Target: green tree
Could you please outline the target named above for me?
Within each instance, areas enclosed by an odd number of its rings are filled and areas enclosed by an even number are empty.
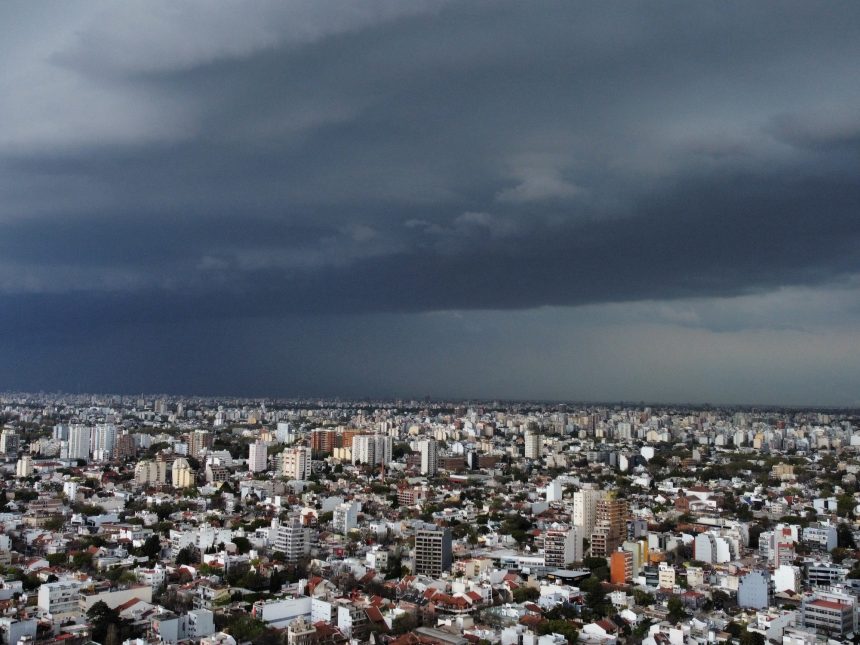
[[[838,548],[857,549],[856,544],[853,536],[853,532],[848,524],[843,522],[838,525],[837,530],[837,542]]]
[[[645,592],[637,588],[633,593],[635,604],[642,607],[647,607],[653,605],[655,601],[655,597],[651,593]]]
[[[269,581],[269,589],[270,593],[279,593],[284,583],[286,578],[282,572],[278,569],[273,569],[270,576]]]
[[[59,566],[68,562],[68,554],[64,552],[58,553],[48,554],[46,558],[49,564],[53,567]]]
[[[82,570],[90,569],[92,566],[92,554],[86,551],[80,551],[82,552],[75,553],[72,558],[72,562],[75,569]]]
[[[178,510],[174,504],[170,503],[161,503],[156,507],[155,512],[158,517],[159,521],[163,522],[165,520],[171,515]]]
[[[45,528],[51,531],[59,531],[63,529],[65,525],[65,518],[61,515],[56,515],[51,517],[44,522],[44,528]]]
[[[725,631],[733,636],[733,637],[738,638],[744,633],[744,628],[739,624],[731,620],[726,626]]]
[[[545,620],[537,625],[537,631],[539,635],[543,635],[555,633],[564,636],[569,644],[573,644],[577,642],[578,638],[578,632],[573,623],[562,619]]]
[[[161,545],[159,536],[156,533],[147,538],[141,548],[141,554],[151,559],[149,560],[157,559],[161,551]]]
[[[581,590],[586,593],[585,601],[588,609],[597,615],[602,617],[607,615],[611,608],[606,599],[606,592],[600,579],[594,576],[591,576],[583,581],[580,585]]]
[[[669,613],[668,617],[670,622],[677,623],[687,616],[682,600],[676,596],[672,596],[668,601],[667,606]]]
[[[741,635],[739,641],[741,645],[766,645],[767,641],[765,637],[761,634],[756,632],[744,631]]]
[[[632,636],[633,636],[635,640],[634,642],[641,642],[646,636],[649,632],[649,629],[651,625],[651,621],[646,618],[636,625],[632,632]]]
[[[602,557],[586,557],[583,562],[583,566],[591,571],[592,575],[600,580],[607,581],[610,575],[607,559]]]
[[[175,560],[177,566],[187,564],[191,565],[198,564],[200,560],[197,550],[194,546],[188,545],[180,550],[177,555]]]
[[[119,613],[114,609],[110,608],[104,601],[97,601],[87,612],[87,618],[92,630],[92,639],[96,642],[105,643],[106,636],[110,625],[117,625],[120,621]]]
[[[857,504],[857,503],[853,495],[847,494],[842,494],[837,499],[837,512],[839,516],[849,518],[853,516],[853,510]]]
[[[392,634],[399,635],[411,632],[417,627],[419,626],[418,620],[414,614],[410,612],[406,612],[396,617],[392,624]]]
[[[520,587],[513,591],[513,596],[514,602],[519,603],[527,602],[536,600],[540,596],[540,592],[537,588],[525,586],[524,587]]]
[[[231,619],[224,631],[228,633],[239,643],[247,641],[252,641],[261,636],[266,631],[266,625],[260,620],[246,614],[239,614]]]
[[[232,541],[236,546],[239,553],[242,554],[248,553],[251,549],[252,546],[249,540],[245,537],[234,537]]]

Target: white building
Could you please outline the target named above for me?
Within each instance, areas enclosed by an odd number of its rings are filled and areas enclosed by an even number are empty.
[[[190,530],[180,530],[170,529],[170,536],[171,550],[174,558],[184,547],[191,545],[198,549],[201,553],[210,547],[222,544],[227,544],[232,541],[233,535],[232,530],[204,525]]]
[[[691,589],[695,589],[704,585],[704,570],[700,567],[687,566],[686,570],[687,578],[687,584]]]
[[[374,466],[381,464],[387,464],[391,461],[391,457],[393,446],[393,440],[390,436],[378,434],[372,435],[358,435],[353,437],[352,442],[352,463],[356,464],[360,463]]]
[[[248,470],[253,473],[259,472],[263,472],[267,469],[268,449],[267,443],[261,440],[258,440],[249,445]]]
[[[1,430],[0,435],[0,452],[8,457],[16,456],[19,449],[19,437],[15,429],[8,427]]]
[[[79,483],[75,481],[64,481],[63,484],[63,493],[68,500],[75,501],[77,497]]]
[[[791,565],[781,565],[774,570],[773,579],[774,592],[779,593],[785,591],[789,591],[797,593],[801,592],[802,576],[799,568]]]
[[[167,570],[159,562],[152,568],[146,568],[138,567],[134,572],[139,583],[148,585],[152,588],[157,590],[163,586],[167,579]]]
[[[37,634],[37,622],[34,618],[26,619],[18,619],[14,617],[7,617],[0,618],[0,641],[6,645],[16,645],[23,639],[25,643],[35,641]]]
[[[91,431],[91,438],[90,451],[94,460],[99,461],[109,460],[113,453],[116,444],[117,428],[112,424],[99,424]]]
[[[292,518],[279,526],[277,535],[274,546],[274,550],[283,553],[287,562],[295,562],[309,554],[310,550],[310,540],[309,529],[303,525],[298,518]]]
[[[152,603],[152,587],[145,585],[136,585],[129,587],[109,590],[97,593],[93,593],[86,589],[82,589],[79,595],[79,608],[81,613],[84,614],[98,602],[103,602],[114,609],[134,599],[141,600],[148,603]]]
[[[360,502],[344,502],[336,507],[333,512],[333,520],[334,530],[339,533],[345,535],[358,526],[358,514],[361,510],[361,506]]]
[[[20,478],[29,477],[33,472],[33,462],[31,456],[25,454],[20,458],[16,464],[16,477]]]
[[[805,595],[801,604],[799,626],[809,629],[813,629],[833,637],[840,637],[856,631],[857,627],[856,600],[852,595],[835,592],[820,592],[813,594]]]
[[[547,502],[561,501],[563,496],[563,491],[561,482],[559,479],[555,479],[546,486],[545,498]]]
[[[70,427],[68,424],[56,424],[53,429],[53,439],[58,442],[63,441],[68,441],[69,437]]]
[[[91,438],[91,428],[85,425],[75,424],[70,427],[68,445],[68,459],[72,460],[79,459],[89,461]]]
[[[730,562],[734,557],[732,543],[727,539],[721,536],[711,532],[705,532],[697,535],[694,541],[694,559],[710,564]]]
[[[282,472],[284,477],[293,480],[306,480],[310,478],[312,471],[312,465],[311,448],[300,446],[285,449],[282,454]]]
[[[159,614],[151,619],[150,626],[153,633],[158,636],[161,643],[170,644],[188,640],[195,640],[215,633],[214,616],[213,612],[207,609],[201,608],[188,611],[186,614],[180,616],[168,611]]]
[[[570,563],[582,561],[583,553],[583,535],[579,527],[553,523],[543,532],[541,541],[543,546],[545,563],[547,567],[563,569]]]
[[[583,535],[589,535],[593,532],[596,521],[596,511],[598,502],[606,497],[606,492],[602,490],[588,488],[584,488],[575,492],[573,498],[573,521],[574,525],[581,527],[583,531]]]
[[[291,427],[290,422],[279,422],[276,427],[275,436],[276,440],[281,443],[289,444],[295,441],[296,436]]]
[[[307,620],[311,619],[312,601],[309,596],[298,596],[300,597],[271,600],[260,600],[254,603],[252,610],[252,616],[272,627],[279,628],[285,628],[293,621],[300,618]]]
[[[750,572],[739,579],[737,595],[738,604],[741,608],[750,609],[766,609],[769,605],[770,577],[768,573],[764,571],[757,570]]]
[[[843,582],[849,573],[849,569],[834,563],[828,562],[808,562],[806,565],[806,576],[809,586],[826,587]]]
[[[837,530],[835,526],[828,524],[815,524],[802,529],[802,541],[815,547],[829,552],[837,547]]]
[[[42,584],[39,588],[37,604],[39,610],[54,617],[79,614],[79,607],[80,589],[84,586],[83,582],[75,580],[66,580]]]
[[[524,434],[525,450],[525,459],[537,460],[541,458],[542,448],[542,437],[539,433],[528,431]]]
[[[421,475],[434,476],[437,471],[437,445],[435,439],[427,439],[419,442],[419,446],[421,457]]]
[[[173,488],[190,488],[195,486],[195,472],[191,467],[188,461],[184,458],[180,457],[173,462],[171,470],[171,480]]]
[[[674,588],[676,581],[676,572],[674,567],[665,562],[660,562],[658,569],[658,587],[661,589],[666,589],[671,590]]]
[[[138,486],[155,485],[165,485],[168,480],[168,463],[163,461],[145,460],[141,460],[135,466],[134,481]]]

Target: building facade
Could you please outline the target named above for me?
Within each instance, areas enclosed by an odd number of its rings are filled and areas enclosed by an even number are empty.
[[[446,527],[428,527],[417,531],[415,536],[414,573],[426,575],[433,577],[439,577],[444,572],[450,571],[452,560],[452,537],[450,529]]]
[[[261,440],[258,440],[249,445],[248,468],[250,472],[254,473],[259,472],[263,472],[267,469],[268,451],[268,447],[267,443]]]
[[[283,476],[289,479],[298,480],[306,480],[310,478],[312,471],[312,462],[311,449],[307,447],[299,446],[298,447],[288,448],[283,451],[281,459]]]

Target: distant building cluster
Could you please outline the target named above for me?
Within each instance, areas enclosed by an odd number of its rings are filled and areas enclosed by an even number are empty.
[[[376,645],[495,645],[776,643],[802,645],[851,642],[860,635],[860,486],[860,431],[851,412],[475,402],[214,399],[168,396],[4,394],[2,404],[0,516],[0,637],[4,645],[179,645],[298,645],[369,643]]]

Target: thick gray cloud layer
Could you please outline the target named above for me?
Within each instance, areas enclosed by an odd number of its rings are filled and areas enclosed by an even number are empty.
[[[423,376],[373,379],[375,394],[399,387],[454,394],[426,351],[411,356],[406,338],[426,337],[441,311],[485,311],[537,354],[561,340],[522,313],[541,307],[584,340],[592,329],[612,329],[589,341],[618,345],[639,337],[645,323],[678,340],[678,361],[655,387],[635,378],[610,383],[618,365],[604,365],[605,384],[586,388],[583,375],[524,357],[488,335],[445,332],[436,351],[454,373],[482,361],[453,351],[459,342],[495,353],[468,381],[453,379],[465,394],[516,396],[517,385],[533,387],[526,395],[728,400],[750,390],[723,387],[749,368],[728,362],[697,390],[677,389],[679,364],[703,365],[685,334],[774,333],[814,333],[832,351],[850,329],[858,330],[856,277],[860,269],[860,85],[860,7],[855,3],[591,3],[315,2],[5,4],[0,11],[0,257],[0,343],[13,367],[0,371],[0,386],[159,388],[158,348],[197,335],[198,356],[220,351],[244,357],[249,366],[280,342],[275,322],[308,340],[281,357],[313,365],[315,355],[357,325],[367,333],[302,379],[270,369],[266,377],[218,376],[186,367],[173,372],[173,389],[356,391],[369,379],[353,365],[384,371],[408,356],[425,366]],[[757,390],[768,400],[854,402],[857,388],[803,390],[811,375]],[[148,342],[123,358],[143,378],[104,373],[81,357],[108,338],[128,349],[131,336]],[[797,295],[826,300],[826,315],[809,324]],[[398,346],[374,341],[374,327],[412,329]],[[759,350],[789,353],[795,340],[787,339]],[[493,381],[503,364],[520,378]],[[785,301],[751,313],[750,302]],[[811,365],[797,353],[796,370]],[[840,381],[860,382],[849,369]]]

